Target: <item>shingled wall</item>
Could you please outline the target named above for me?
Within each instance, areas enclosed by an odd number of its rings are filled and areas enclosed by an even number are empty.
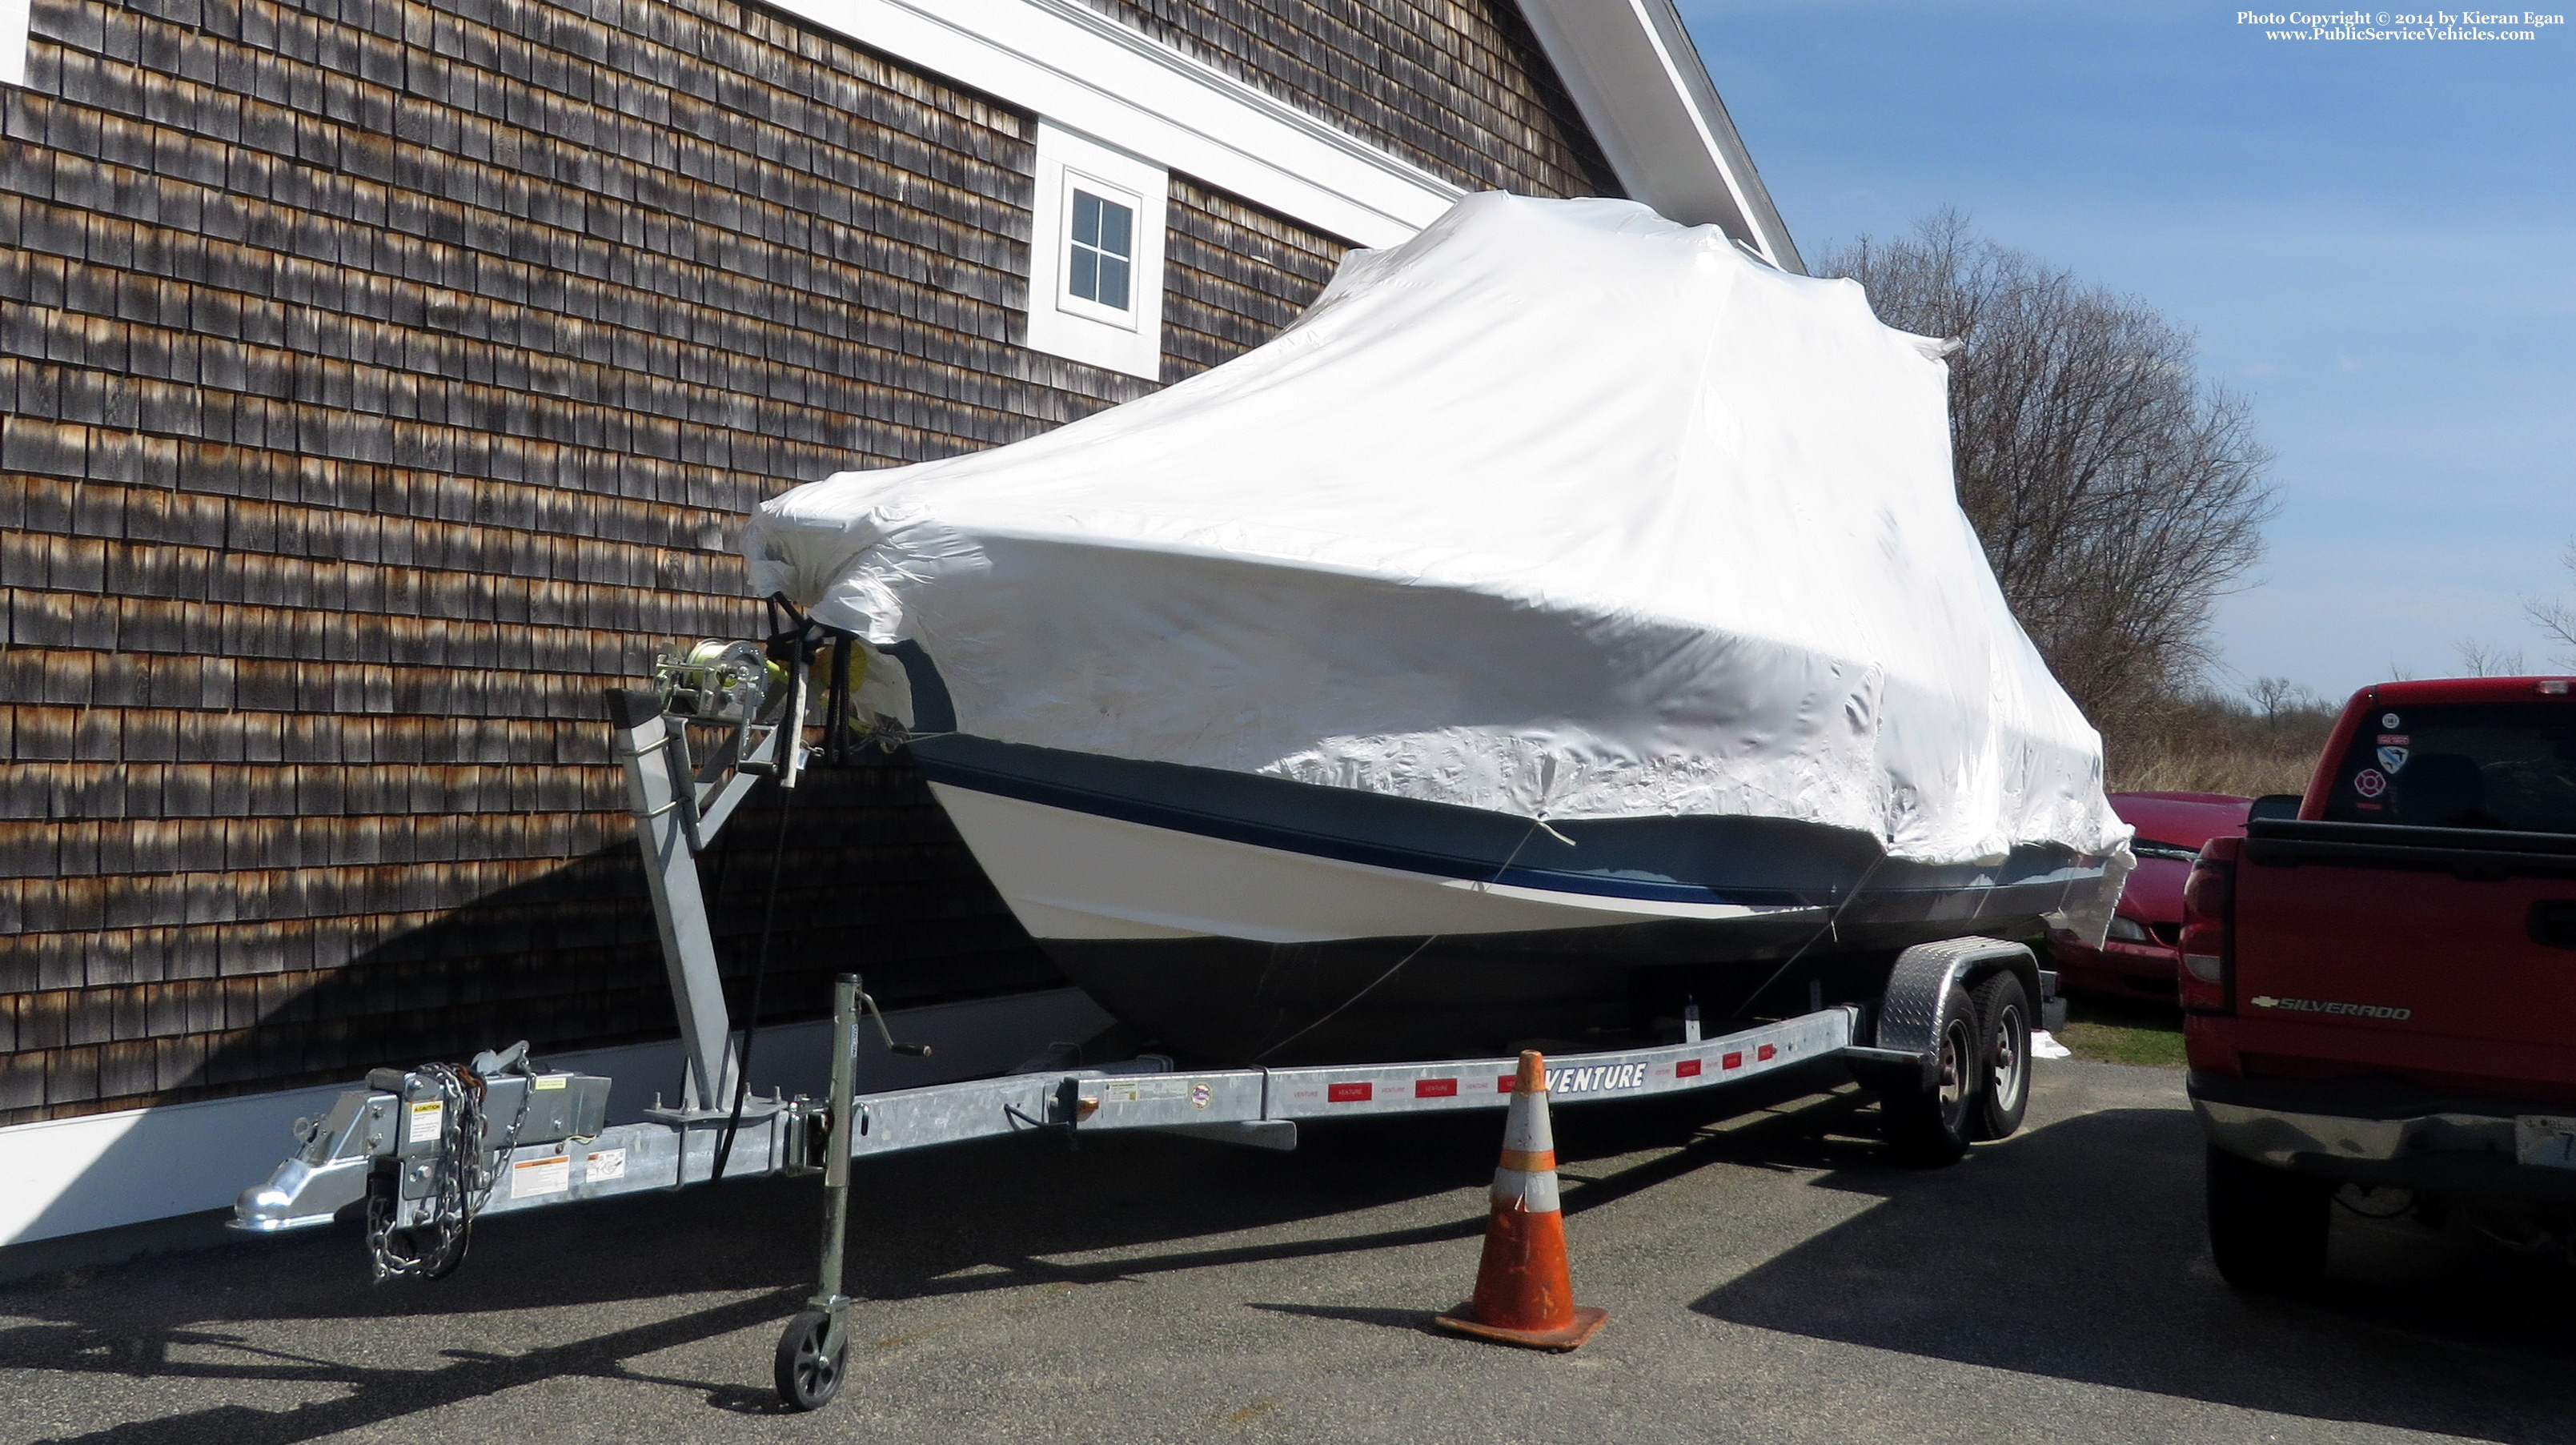
[[[598,696],[683,639],[758,629],[731,546],[740,514],[795,481],[1012,441],[1145,392],[1150,384],[1021,348],[1035,119],[754,5],[717,0],[35,0],[28,86],[0,96],[0,877],[0,1124],[324,1081],[532,1035],[542,1051],[670,1035],[674,1027]],[[888,1006],[1012,991],[1055,982],[901,758],[818,778],[793,815],[769,1015],[812,1016],[832,971],[859,965]],[[1329,277],[1342,243],[1174,175],[1165,342],[1171,380],[1223,361],[1290,321]],[[708,869],[731,967],[746,963],[773,820],[747,812]],[[1465,123],[1521,190],[1585,191],[1521,122],[1441,115],[1426,134]]]
[[[1317,114],[1459,185],[1545,196],[1617,196],[1625,194],[1514,0],[1090,0],[1096,7],[1138,29]]]
[[[531,1031],[552,1048],[668,1034],[671,1022],[597,698],[680,638],[754,628],[730,548],[736,516],[786,485],[839,469],[924,459],[1032,434],[1148,388],[1020,348],[1033,119],[758,9],[724,3],[41,3],[27,88],[0,96],[0,580],[8,606],[0,701],[0,1123],[339,1077],[377,1062],[449,1055]],[[799,810],[773,999],[783,1014],[811,1011],[821,972],[858,962],[888,1003],[1012,990],[1053,981],[906,768],[895,762],[823,781]],[[1209,365],[1267,336],[1322,284],[1340,245],[1176,179],[1172,369]],[[737,964],[767,861],[768,819],[747,815],[714,867]]]

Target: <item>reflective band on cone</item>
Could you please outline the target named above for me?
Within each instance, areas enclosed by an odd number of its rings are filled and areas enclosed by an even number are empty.
[[[1500,1162],[1491,1190],[1491,1213],[1473,1299],[1434,1322],[1446,1329],[1496,1342],[1571,1351],[1589,1340],[1606,1321],[1607,1311],[1574,1304],[1557,1185],[1543,1056],[1535,1050],[1521,1053]]]

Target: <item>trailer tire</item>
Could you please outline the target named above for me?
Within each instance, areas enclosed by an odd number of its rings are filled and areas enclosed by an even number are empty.
[[[1970,1144],[1983,1091],[1978,1084],[1985,1052],[1978,1011],[1968,992],[1954,981],[1945,989],[1933,1027],[1933,1068],[1899,1086],[1881,1086],[1881,1107],[1885,1137],[1896,1155],[1907,1164],[1937,1168],[1962,1158]]]
[[[835,1396],[845,1374],[848,1341],[846,1329],[837,1328],[832,1312],[811,1308],[794,1317],[783,1330],[775,1354],[774,1381],[782,1406],[791,1411],[802,1412],[820,1409]]]
[[[1973,1138],[1984,1141],[2008,1138],[2020,1128],[2028,1104],[2032,1062],[2030,1046],[2031,1018],[2028,991],[2015,971],[1999,969],[1977,985],[1972,995],[1983,1043]]]
[[[2206,1210],[2212,1257],[2223,1280],[2241,1291],[2264,1293],[2297,1293],[2320,1283],[2325,1273],[2333,1188],[2328,1181],[2269,1166],[2210,1145],[2206,1155]]]

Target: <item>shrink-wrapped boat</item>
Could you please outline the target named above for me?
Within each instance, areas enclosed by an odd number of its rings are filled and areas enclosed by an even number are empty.
[[[1220,1061],[1415,1057],[1656,1026],[1692,998],[1715,1013],[1758,1011],[1763,989],[1870,998],[1897,949],[1959,934],[2035,935],[2045,917],[2099,930],[2127,865],[2126,830],[2103,799],[2100,742],[2014,621],[1954,493],[1941,343],[1882,326],[1857,283],[1794,276],[1633,203],[1474,196],[1405,245],[1353,253],[1313,308],[1279,337],[1223,366],[1049,433],[971,456],[830,477],[765,503],[743,539],[755,584],[862,638],[871,665],[858,702],[909,744],[937,797],[1022,924],[1103,1007],[1178,1051]]]

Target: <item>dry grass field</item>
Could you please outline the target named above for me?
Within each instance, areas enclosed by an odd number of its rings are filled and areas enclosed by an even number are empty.
[[[2181,791],[2227,793],[2248,796],[2303,792],[2336,713],[2322,702],[2279,707],[2267,715],[2234,698],[2205,695],[2168,705],[2153,716],[2106,728],[2110,787],[2114,791]]]

